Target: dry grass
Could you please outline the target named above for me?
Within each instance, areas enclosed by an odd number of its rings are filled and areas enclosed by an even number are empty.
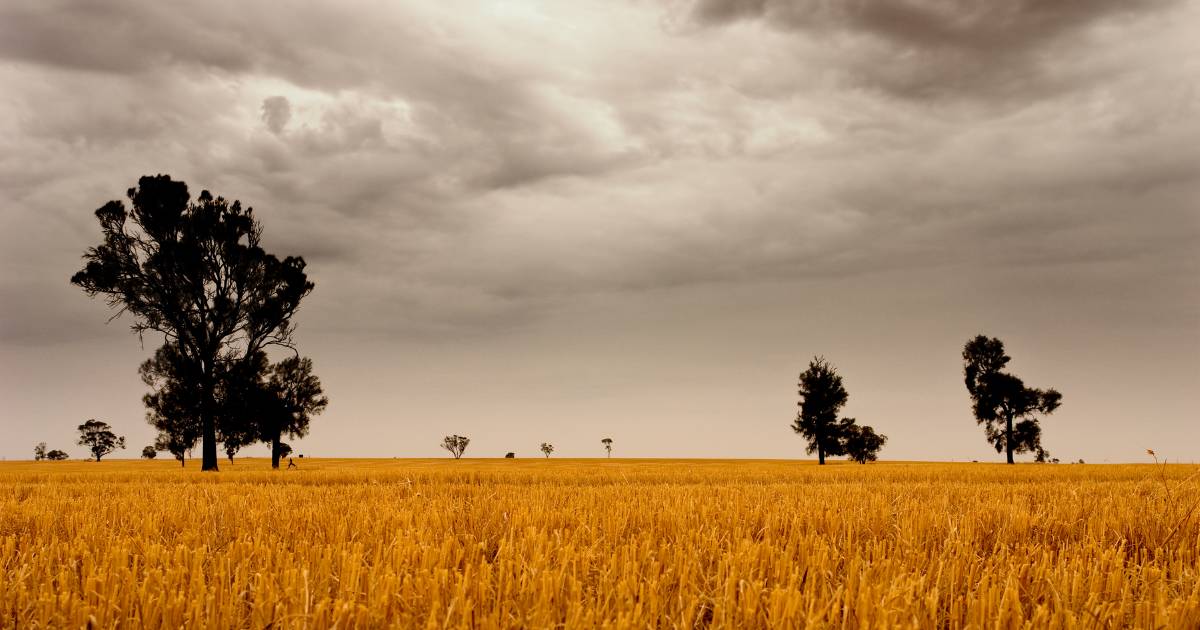
[[[1200,628],[1200,525],[1187,509],[1200,495],[1193,467],[949,464],[814,465],[790,462],[539,460],[303,460],[300,471],[270,472],[263,460],[242,460],[214,476],[177,468],[174,462],[0,463],[0,627],[284,627],[625,627],[1068,628]]]

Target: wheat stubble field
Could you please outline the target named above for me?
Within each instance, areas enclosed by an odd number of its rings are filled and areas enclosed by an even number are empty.
[[[1200,628],[1200,515],[1190,512],[1200,494],[1194,467],[953,464],[816,465],[781,461],[595,460],[304,460],[300,470],[270,472],[265,461],[246,459],[210,475],[166,461],[0,463],[0,627],[342,628],[409,627],[629,627]]]

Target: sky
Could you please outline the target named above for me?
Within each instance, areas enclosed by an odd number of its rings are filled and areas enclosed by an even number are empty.
[[[962,377],[961,346],[977,333],[1001,338],[1026,384],[1062,391],[1063,407],[1042,422],[1044,447],[1064,461],[1145,462],[1148,447],[1171,460],[1200,461],[1200,37],[1200,0],[847,0],[595,0],[506,2],[321,0],[290,6],[241,0],[176,3],[9,0],[0,7],[0,458],[26,459],[40,440],[82,458],[74,427],[90,417],[107,421],[129,440],[130,458],[152,441],[136,367],[157,346],[67,280],[100,237],[93,211],[149,174],[162,173],[255,207],[269,252],[304,256],[316,288],[296,317],[299,352],[311,357],[331,403],[295,449],[310,456],[437,457],[444,434],[469,435],[468,456],[534,456],[543,441],[563,457],[601,457],[604,436],[625,457],[807,458],[804,441],[792,432],[797,375],[819,354],[837,366],[851,397],[843,413],[889,436],[881,459],[1001,461],[973,419]]]

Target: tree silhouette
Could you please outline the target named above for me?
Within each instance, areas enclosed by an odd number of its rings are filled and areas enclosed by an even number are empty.
[[[218,438],[230,463],[240,449],[260,441],[272,443],[273,429],[281,413],[281,404],[276,393],[271,390],[269,383],[272,371],[266,353],[260,351],[249,357],[245,361],[228,366],[218,376],[215,389],[216,419]]]
[[[78,444],[87,447],[97,462],[101,461],[102,457],[116,450],[125,448],[125,438],[116,436],[111,430],[111,426],[104,422],[90,419],[77,427],[80,433]]]
[[[807,453],[818,453],[819,464],[824,465],[826,456],[844,455],[838,419],[838,414],[849,398],[841,377],[833,366],[822,357],[815,357],[799,378],[800,410],[791,428],[808,441]]]
[[[45,442],[41,442],[36,445],[34,449],[35,461],[40,461],[46,459],[47,451],[47,445]]]
[[[189,365],[187,374],[197,400],[194,411],[201,427],[202,470],[217,470],[217,380],[227,367],[247,360],[271,345],[291,347],[294,327],[291,320],[301,301],[313,288],[304,271],[305,263],[300,257],[277,258],[261,249],[262,228],[250,209],[204,191],[192,202],[185,183],[161,175],[143,178],[128,193],[132,208],[113,200],[96,211],[104,242],[85,251],[85,267],[70,278],[91,296],[104,295],[109,305],[133,316],[132,329],[140,335],[146,331],[162,332],[168,343],[176,345]]]
[[[603,444],[606,451],[607,457],[611,458],[611,455],[613,440],[612,438],[606,438],[601,439],[602,444]]]
[[[515,453],[513,452],[507,452],[505,456],[505,458],[515,458]]]
[[[278,458],[286,458],[292,454],[293,450],[291,446],[286,443],[280,442],[277,446],[272,452],[278,453]]]
[[[69,455],[63,451],[55,449],[50,451],[46,454],[46,459],[53,461],[61,461],[69,459]]]
[[[157,455],[157,451],[153,445],[150,445],[143,448],[142,452],[141,457],[145,459],[155,459]]]
[[[543,442],[540,447],[541,452],[543,452],[546,458],[550,457],[554,450],[554,446],[551,444]]]
[[[269,369],[270,377],[266,384],[266,398],[263,402],[265,411],[262,415],[262,439],[272,444],[272,468],[278,468],[280,459],[288,455],[278,452],[282,436],[286,435],[290,438],[302,438],[308,433],[312,417],[323,412],[329,402],[324,396],[320,381],[312,372],[312,362],[308,357],[293,356],[273,365]]]
[[[1039,461],[1045,461],[1050,455],[1040,446],[1041,428],[1035,414],[1052,414],[1061,404],[1062,395],[1054,389],[1043,390],[1026,387],[1021,379],[1003,371],[1011,359],[1005,352],[1003,341],[979,335],[965,343],[963,352],[965,385],[972,400],[972,409],[978,424],[984,425],[985,434],[998,453],[1005,452],[1008,464],[1014,463],[1014,453],[1034,452]]]
[[[443,442],[440,446],[444,449],[451,453],[454,459],[460,459],[470,441],[466,436],[452,435],[450,436],[445,436]]]
[[[854,418],[842,418],[840,430],[843,446],[843,450],[850,459],[861,464],[877,460],[877,453],[886,443],[888,437],[876,433],[872,427],[863,425],[858,425]]]
[[[219,439],[229,460],[242,448],[261,440],[272,445],[272,466],[278,469],[280,457],[273,452],[283,436],[302,437],[308,433],[311,417],[320,414],[327,405],[319,380],[312,372],[312,360],[301,357],[291,357],[275,364],[269,363],[266,353],[260,351],[238,363],[223,365],[213,384],[213,410]],[[196,410],[198,403],[195,389],[190,386],[195,377],[187,371],[192,367],[177,345],[168,343],[159,348],[153,357],[142,364],[139,371],[145,383],[154,389],[142,398],[148,409],[147,420],[166,435],[173,449],[189,451],[200,438],[202,426]]]
[[[169,452],[175,459],[181,463],[181,467],[185,466],[187,454],[194,448],[195,440],[189,442],[181,435],[160,431],[155,440],[154,447],[156,450]]]
[[[176,344],[167,343],[160,347],[151,358],[140,364],[139,373],[143,382],[153,390],[142,397],[147,410],[146,421],[157,429],[159,434],[154,445],[154,449],[168,451],[183,464],[185,452],[190,452],[200,440],[203,430],[203,426],[198,409],[201,402],[196,390],[192,385],[200,376]]]

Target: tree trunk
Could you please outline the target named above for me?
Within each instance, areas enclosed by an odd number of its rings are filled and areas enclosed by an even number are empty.
[[[207,372],[202,378],[200,404],[200,408],[202,427],[202,471],[219,471],[219,460],[217,452],[216,433],[215,427],[214,380]],[[212,362],[209,360],[206,372],[211,371]]]
[[[281,436],[279,434],[275,434],[272,439],[272,469],[279,469]]]
[[[1006,428],[1005,441],[1007,460],[1007,464],[1014,464],[1013,451],[1013,419],[1011,414],[1006,414]]]
[[[202,454],[202,471],[219,471],[218,462],[215,427],[215,419],[210,411],[206,410],[203,413]]]
[[[818,447],[819,465],[825,465],[825,453],[823,447],[819,446]]]

